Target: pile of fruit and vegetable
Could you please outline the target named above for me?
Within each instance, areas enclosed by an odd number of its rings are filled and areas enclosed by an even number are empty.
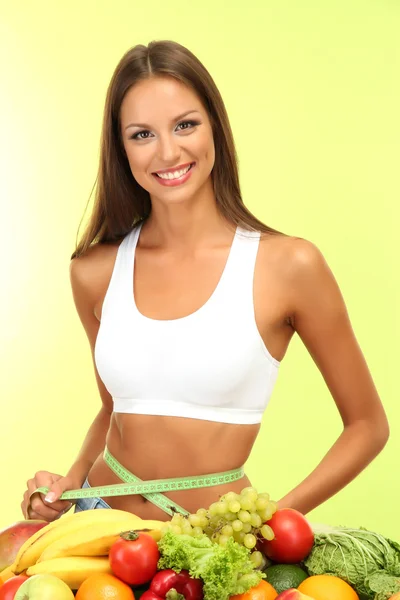
[[[342,527],[312,526],[302,514],[292,509],[279,509],[266,493],[259,493],[253,488],[246,488],[239,494],[230,491],[207,509],[202,508],[186,517],[177,512],[168,522],[144,520],[128,512],[114,509],[84,511],[66,515],[52,522],[29,520],[16,523],[0,532],[0,600],[143,600],[352,600],[400,600],[400,545],[372,531]]]

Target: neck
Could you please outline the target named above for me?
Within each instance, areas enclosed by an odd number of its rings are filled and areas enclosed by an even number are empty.
[[[182,200],[175,200],[167,201],[158,197],[151,197],[151,211],[149,217],[143,225],[141,236],[141,242],[165,250],[181,250],[186,252],[214,242],[218,244],[223,242],[230,237],[234,228],[219,212],[211,180],[210,178],[194,197],[187,197]]]

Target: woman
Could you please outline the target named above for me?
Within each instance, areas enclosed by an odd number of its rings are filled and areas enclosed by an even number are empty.
[[[72,506],[69,500],[59,499],[63,491],[95,486],[121,485],[122,481],[156,480],[225,473],[221,480],[211,480],[212,486],[170,491],[160,494],[135,494],[79,499],[74,510],[111,507],[130,511],[144,518],[168,520],[175,510],[193,512],[209,505],[229,490],[238,492],[251,484],[242,470],[258,434],[262,417],[293,333],[299,334],[329,387],[343,421],[343,432],[315,470],[277,503],[279,507],[292,507],[305,514],[332,496],[359,474],[382,449],[390,435],[386,415],[352,329],[340,290],[322,254],[312,242],[278,232],[257,220],[245,207],[241,198],[234,142],[224,104],[210,74],[191,52],[175,42],[161,41],[130,49],[118,64],[109,87],[105,105],[97,195],[93,213],[84,235],[72,257],[70,275],[75,304],[91,347],[102,404],[79,454],[66,476],[40,471],[28,481],[21,507],[25,517],[53,521]],[[49,487],[48,496],[35,491],[38,487]]]

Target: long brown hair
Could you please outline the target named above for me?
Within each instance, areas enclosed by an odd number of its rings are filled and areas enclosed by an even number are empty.
[[[215,149],[215,161],[212,173],[214,193],[219,211],[233,225],[249,230],[256,230],[266,234],[283,234],[259,221],[244,205],[240,190],[236,150],[232,132],[223,100],[211,76],[201,62],[185,47],[173,41],[163,40],[135,46],[126,52],[115,69],[107,91],[101,134],[99,168],[93,210],[85,230],[70,259],[80,256],[93,244],[117,241],[124,237],[135,225],[148,217],[151,210],[150,194],[137,183],[131,172],[122,142],[120,122],[120,108],[126,92],[139,81],[158,76],[170,76],[190,87],[195,91],[207,111],[212,127]]]

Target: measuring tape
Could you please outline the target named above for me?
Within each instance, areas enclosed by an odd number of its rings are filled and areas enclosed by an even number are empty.
[[[105,497],[132,495],[140,494],[169,514],[178,512],[189,515],[187,511],[161,493],[165,492],[180,491],[214,486],[234,482],[244,477],[244,468],[242,467],[229,471],[205,475],[176,478],[149,480],[143,481],[124,468],[111,454],[106,446],[103,456],[106,463],[113,471],[117,475],[123,480],[124,484],[114,484],[106,486],[98,486],[65,491],[60,495],[59,500],[78,500],[82,498]],[[47,494],[49,487],[39,487],[32,492],[30,498],[36,493]]]

